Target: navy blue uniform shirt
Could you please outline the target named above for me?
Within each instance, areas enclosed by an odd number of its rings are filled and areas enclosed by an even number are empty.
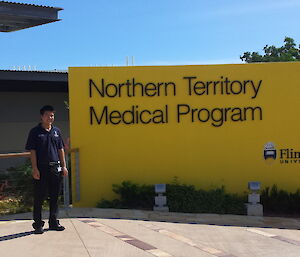
[[[53,125],[50,131],[45,130],[40,123],[36,127],[32,128],[29,134],[26,145],[26,150],[35,150],[37,157],[37,164],[47,164],[50,162],[54,162],[59,161],[58,149],[64,149],[64,144],[62,139],[60,130]]]

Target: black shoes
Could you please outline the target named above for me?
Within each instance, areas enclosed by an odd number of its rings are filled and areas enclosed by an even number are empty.
[[[35,230],[34,229],[34,234],[43,234],[44,232],[43,225],[44,227],[44,221],[40,222],[42,223],[36,224],[38,223],[33,223],[32,225]]]
[[[39,227],[34,230],[34,234],[43,234],[44,233],[44,229],[41,227]]]
[[[34,229],[34,234],[43,234],[44,232],[43,225],[44,227],[44,221],[40,222],[42,223],[33,223],[32,225]],[[55,221],[57,222],[49,223],[49,230],[56,231],[61,231],[65,230],[65,227],[60,225],[59,222],[60,221]]]
[[[53,224],[49,224],[49,230],[60,231],[66,230],[65,229],[65,227],[60,225],[58,220],[57,222],[56,222]]]

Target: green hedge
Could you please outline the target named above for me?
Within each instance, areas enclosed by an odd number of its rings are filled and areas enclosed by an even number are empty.
[[[246,195],[240,196],[236,194],[231,194],[226,192],[225,187],[222,187],[206,191],[205,190],[197,189],[191,185],[180,184],[175,182],[171,184],[167,184],[167,204],[171,212],[205,213],[236,214],[245,214],[246,210],[245,209]],[[115,199],[111,201],[103,199],[97,204],[97,207],[102,208],[128,208],[152,210],[154,205],[154,200],[155,194],[154,189],[154,185],[139,185],[129,181],[125,181],[118,185],[113,185],[113,192],[119,195],[119,199]]]
[[[296,190],[297,191],[293,193],[280,189],[278,189],[277,185],[273,185],[270,189],[270,187],[266,187],[261,193],[261,201],[263,205],[264,209],[264,213],[268,215],[295,215],[299,216],[300,212],[300,189]]]
[[[204,213],[231,214],[246,214],[245,204],[247,201],[247,192],[242,195],[231,194],[226,191],[224,186],[209,190],[196,189],[193,185],[179,184],[176,178],[171,184],[167,184],[167,190],[166,194],[167,198],[167,204],[171,212]],[[97,207],[102,208],[126,208],[152,210],[154,205],[154,200],[155,194],[154,189],[154,185],[140,185],[126,180],[119,185],[113,185],[113,191],[120,197],[111,201],[103,199],[98,203]],[[279,216],[300,216],[300,189],[293,193],[280,189],[275,185],[264,188],[261,192],[261,202],[263,205],[264,211],[264,215]]]
[[[166,193],[168,204],[170,211],[177,212],[200,213],[207,213],[230,214],[246,214],[245,206],[245,202],[246,196],[240,196],[236,194],[231,194],[226,191],[224,186],[214,189],[208,190],[196,189],[193,185],[175,184],[167,185],[167,193]]]
[[[111,201],[103,199],[97,204],[97,207],[102,208],[130,208],[145,209],[149,209],[153,208],[155,194],[153,185],[140,185],[133,183],[129,181],[124,181],[120,185],[114,184],[112,189],[115,193],[119,195],[120,199],[115,199]]]

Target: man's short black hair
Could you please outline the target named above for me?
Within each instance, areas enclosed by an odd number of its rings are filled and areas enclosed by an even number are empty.
[[[50,105],[47,105],[43,106],[40,110],[40,114],[43,115],[46,111],[55,112],[54,107]]]

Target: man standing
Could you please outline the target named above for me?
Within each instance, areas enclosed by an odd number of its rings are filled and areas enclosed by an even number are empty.
[[[49,105],[43,106],[40,111],[41,121],[36,127],[32,128],[29,134],[26,145],[26,150],[30,151],[31,155],[32,173],[34,181],[34,202],[33,217],[34,221],[33,226],[36,234],[41,234],[44,232],[43,228],[44,222],[41,215],[43,202],[49,193],[50,200],[49,205],[50,209],[49,224],[49,230],[63,231],[65,228],[60,225],[57,218],[58,214],[58,198],[61,186],[62,176],[68,176],[68,171],[66,166],[64,150],[64,146],[60,131],[57,127],[53,126],[55,111],[53,107]]]

